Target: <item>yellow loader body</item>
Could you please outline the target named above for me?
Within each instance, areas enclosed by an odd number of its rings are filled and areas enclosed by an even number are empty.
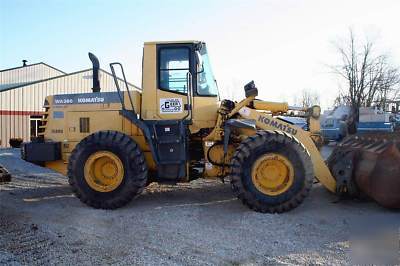
[[[112,209],[121,207],[140,194],[150,182],[187,182],[199,178],[221,178],[230,177],[234,193],[241,201],[252,209],[261,212],[277,213],[288,211],[298,206],[308,196],[315,177],[332,193],[356,193],[352,169],[360,168],[359,157],[368,158],[362,151],[347,148],[345,157],[351,155],[352,160],[344,161],[340,155],[341,150],[335,152],[328,166],[324,161],[318,149],[323,141],[319,125],[320,109],[317,105],[310,108],[294,108],[287,104],[257,100],[258,90],[252,81],[245,86],[245,99],[239,102],[219,98],[218,89],[211,67],[205,43],[198,41],[180,41],[176,42],[146,42],[143,49],[142,90],[129,91],[122,65],[118,62],[110,64],[116,87],[116,92],[102,92],[98,77],[99,61],[93,54],[89,54],[93,67],[93,93],[57,95],[48,96],[44,104],[45,112],[40,138],[29,143],[23,143],[21,153],[23,159],[55,170],[68,176],[73,191],[81,201],[95,208]],[[295,125],[281,116],[295,114],[306,121],[306,130]],[[126,87],[122,89],[115,72],[115,67],[120,67]],[[359,177],[358,187],[362,188],[366,177],[377,171],[377,167]],[[392,144],[383,155],[396,154],[397,144]],[[396,197],[389,197],[391,206],[395,206],[398,202]],[[378,153],[373,151],[370,159]],[[399,172],[395,169],[390,174]],[[383,201],[379,195],[379,203]]]

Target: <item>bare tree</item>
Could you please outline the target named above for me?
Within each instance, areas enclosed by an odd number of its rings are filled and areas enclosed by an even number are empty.
[[[320,98],[318,93],[314,91],[304,89],[303,91],[302,89],[300,96],[296,95],[295,94],[294,100],[295,104],[304,108],[308,108],[314,105],[319,105],[320,103]]]
[[[389,67],[382,75],[382,76],[379,83],[379,87],[378,94],[376,102],[378,102],[381,106],[385,108],[387,100],[395,100],[399,92],[400,88],[399,83],[400,85],[400,74],[398,70],[398,69]]]
[[[342,92],[340,92],[338,96],[335,98],[334,103],[334,107],[343,106],[341,105],[349,106],[351,105],[349,96],[345,94]]]
[[[336,46],[342,62],[337,66],[333,66],[334,72],[340,76],[345,82],[347,87],[346,92],[339,96],[338,100],[344,100],[348,101],[352,108],[356,120],[358,120],[358,109],[362,106],[371,106],[374,102],[379,101],[384,104],[389,97],[396,94],[400,80],[399,68],[390,65],[387,54],[376,54],[373,41],[367,41],[360,45],[357,41],[354,33],[350,28],[348,40],[343,44]]]

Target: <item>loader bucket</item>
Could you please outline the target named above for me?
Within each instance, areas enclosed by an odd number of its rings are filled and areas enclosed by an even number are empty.
[[[0,183],[8,182],[11,181],[11,176],[7,170],[2,166],[0,164]]]
[[[366,196],[374,200],[381,205],[388,208],[400,208],[400,133],[371,133],[369,134],[359,134],[348,137],[336,147],[327,161],[328,166],[336,179],[338,184],[337,193],[346,193],[353,196]]]

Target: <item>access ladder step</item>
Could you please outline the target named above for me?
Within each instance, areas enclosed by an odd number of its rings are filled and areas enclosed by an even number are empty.
[[[174,138],[168,138],[162,137],[164,138],[159,138],[157,141],[158,144],[165,144],[178,143],[182,143],[182,139],[180,138],[172,137]]]

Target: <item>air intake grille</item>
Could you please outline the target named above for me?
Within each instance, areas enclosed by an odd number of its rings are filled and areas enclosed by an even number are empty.
[[[81,117],[80,120],[80,132],[83,133],[88,133],[90,132],[89,123],[89,118]]]

